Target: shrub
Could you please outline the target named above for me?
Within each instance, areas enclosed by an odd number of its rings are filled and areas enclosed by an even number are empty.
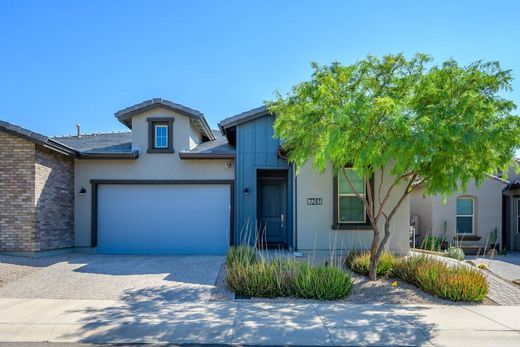
[[[424,255],[417,256],[410,256],[405,258],[401,258],[397,260],[394,266],[393,276],[401,279],[409,283],[416,284],[416,275],[418,267],[428,262],[428,261],[432,259]]]
[[[293,261],[289,262],[275,261],[268,262],[264,261],[260,261],[248,264],[237,262],[227,268],[227,281],[229,288],[237,294],[245,296],[264,297],[290,296],[293,292],[293,285],[297,270],[297,264]]]
[[[451,246],[450,248],[449,246],[447,253],[448,253],[448,257],[462,261],[465,257],[464,251],[460,248]]]
[[[244,250],[239,251],[231,248],[227,256],[227,283],[229,288],[238,295],[258,297],[280,297],[293,296],[323,300],[332,300],[344,297],[349,293],[352,287],[352,280],[349,274],[339,268],[332,266],[315,266],[294,260],[275,259],[271,261],[259,260],[251,256],[251,252]]]
[[[322,300],[334,300],[342,298],[349,294],[352,288],[352,281],[350,275],[338,267],[332,266],[313,266],[307,263],[301,263],[295,283],[295,292],[296,296],[304,298],[312,298]]]
[[[369,272],[370,258],[370,252],[357,252],[351,253],[347,258],[346,265],[353,271],[362,275],[367,276]],[[390,252],[384,251],[381,255],[376,271],[378,277],[383,276],[391,275],[395,264],[396,260],[395,256]]]
[[[244,265],[248,265],[256,262],[256,249],[252,247],[244,245],[239,246],[234,246],[229,249],[226,255],[226,263],[228,267],[234,264],[239,263]]]
[[[487,294],[488,288],[484,275],[480,271],[464,266],[459,266],[451,267],[439,260],[425,256],[412,256],[397,260],[394,271],[394,275],[399,278],[408,282],[416,285],[426,292],[439,297],[454,301],[479,302],[483,300]]]
[[[480,302],[485,298],[488,290],[486,280],[483,274],[477,270],[464,266],[449,267],[443,263],[438,261],[434,261],[420,266],[417,270],[417,281],[420,287],[425,291],[437,296],[453,301]]]
[[[482,263],[479,263],[477,267],[480,269],[486,270],[488,268],[486,264]]]
[[[436,251],[440,251],[442,242],[441,239],[435,236],[431,235],[431,236],[424,237],[426,238],[422,241],[420,248],[425,250]]]

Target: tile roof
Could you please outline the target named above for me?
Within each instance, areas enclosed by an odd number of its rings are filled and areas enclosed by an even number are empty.
[[[215,140],[211,141],[207,141],[202,143],[198,145],[193,149],[189,151],[184,151],[179,153],[181,159],[207,159],[214,158],[219,159],[234,158],[235,154],[235,148],[229,144],[225,136],[223,136],[216,130],[212,130],[215,136]]]
[[[197,127],[205,137],[206,137],[210,140],[214,140],[213,134],[204,116],[201,112],[179,104],[160,98],[153,98],[126,108],[116,112],[115,115],[118,120],[130,128],[131,128],[131,118],[135,115],[157,108],[162,107],[184,115],[193,119]]]
[[[251,120],[258,118],[267,114],[269,110],[264,106],[260,106],[262,107],[255,108],[241,113],[227,118],[223,120],[219,123],[219,128],[224,135],[226,133],[226,129]]]
[[[9,133],[40,145],[63,154],[70,155],[75,155],[77,154],[75,150],[69,146],[65,144],[60,143],[51,138],[10,123],[0,120],[0,130],[2,130]]]
[[[132,132],[112,132],[110,133],[88,134],[83,134],[80,136],[64,136],[54,137],[53,140],[75,149],[81,153],[132,153]]]

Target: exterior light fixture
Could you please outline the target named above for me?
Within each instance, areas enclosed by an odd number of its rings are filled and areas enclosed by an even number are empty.
[[[249,194],[249,190],[246,186],[243,191],[244,194],[247,195]]]
[[[79,192],[80,195],[83,196],[86,194],[86,189],[83,187],[82,187]]]

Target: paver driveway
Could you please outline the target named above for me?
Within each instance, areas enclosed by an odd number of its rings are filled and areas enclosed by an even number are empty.
[[[57,299],[123,300],[128,301],[151,300],[186,301],[205,301],[209,298],[221,265],[224,260],[222,256],[128,256],[86,255],[71,258],[42,269],[19,280],[10,283],[0,289],[0,298]]]

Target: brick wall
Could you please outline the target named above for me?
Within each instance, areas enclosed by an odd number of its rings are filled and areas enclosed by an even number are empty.
[[[74,160],[68,157],[47,149],[14,135],[0,131],[0,252],[31,252],[73,247],[74,238]]]
[[[35,188],[36,224],[36,238],[35,249],[36,251],[73,247],[74,241],[74,159],[36,145],[35,162]]]
[[[33,251],[35,247],[36,236],[35,221],[35,193],[34,182],[35,172],[34,168],[35,158],[35,145],[28,141],[4,132],[0,131],[0,251]]]

